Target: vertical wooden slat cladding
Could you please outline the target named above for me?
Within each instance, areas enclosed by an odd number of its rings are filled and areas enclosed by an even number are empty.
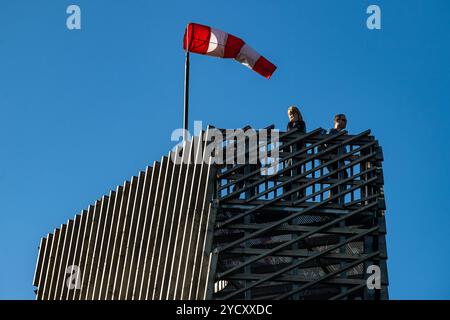
[[[126,281],[125,295],[127,299],[133,299],[134,295],[133,288],[138,270],[138,263],[139,253],[141,245],[141,241],[143,236],[143,230],[145,215],[145,211],[149,197],[149,191],[151,186],[151,182],[153,175],[153,168],[149,166],[146,170],[142,195],[136,204],[135,211],[136,218],[135,219],[135,229],[131,232],[130,236],[131,238],[129,246],[128,252],[131,256],[130,261],[129,276],[127,282]]]
[[[72,258],[69,263],[70,266],[74,266],[78,267],[81,256],[84,232],[86,225],[86,221],[88,217],[88,210],[84,210],[80,216],[80,220],[76,237],[75,242],[74,253]],[[71,300],[74,298],[75,290],[73,289],[71,290],[64,284],[62,298],[60,299]]]
[[[140,282],[139,289],[135,291],[135,298],[142,300],[146,299],[147,290],[149,283],[150,276],[151,254],[153,247],[153,242],[157,221],[156,213],[158,210],[159,205],[163,188],[163,184],[165,176],[165,172],[167,167],[168,157],[162,157],[159,166],[158,174],[157,175],[152,182],[152,188],[154,188],[153,195],[153,201],[151,201],[147,207],[147,224],[145,227],[147,231],[145,232],[146,236],[143,240],[143,250],[145,247],[145,251],[141,250],[142,265],[143,271],[142,279],[138,279]]]
[[[142,209],[144,210],[143,215],[144,215],[143,224],[142,239],[140,239],[139,251],[137,251],[137,268],[136,277],[134,281],[132,295],[132,299],[136,300],[140,298],[141,289],[145,279],[146,279],[145,267],[146,259],[146,253],[148,248],[149,242],[149,237],[151,225],[151,221],[153,208],[156,197],[156,192],[158,184],[160,174],[161,166],[160,162],[154,161],[153,168],[150,183],[149,192],[147,201],[146,205]]]
[[[39,286],[39,280],[43,267],[43,262],[45,254],[45,248],[47,240],[47,238],[41,238],[40,244],[39,247],[37,260],[36,264],[35,273],[33,279],[33,285],[37,287]]]
[[[195,156],[193,172],[192,180],[198,183],[192,183],[189,189],[188,206],[185,212],[186,214],[185,227],[183,231],[183,242],[182,253],[179,270],[177,291],[179,294],[179,298],[184,299],[189,299],[189,293],[185,286],[186,277],[189,277],[189,275],[192,270],[188,270],[193,267],[190,260],[193,250],[191,240],[193,237],[194,227],[197,221],[196,209],[198,196],[201,194],[206,186],[205,181],[202,181],[201,174],[204,164],[203,163],[204,149],[203,132],[198,140],[194,140]]]
[[[83,230],[81,230],[81,236],[79,240],[81,243],[79,258],[75,261],[74,265],[79,268],[79,276],[81,284],[81,288],[77,288],[69,291],[69,296],[71,296],[73,300],[80,300],[81,296],[83,277],[83,272],[85,269],[86,262],[89,243],[89,237],[93,219],[95,206],[90,205],[88,209],[86,215],[85,213],[86,218],[84,223]]]
[[[121,226],[119,230],[120,234],[119,254],[118,255],[116,264],[117,264],[116,272],[114,276],[114,285],[112,289],[112,299],[120,299],[120,285],[123,275],[123,271],[126,251],[126,241],[131,221],[131,213],[134,200],[139,180],[137,176],[132,176],[129,196],[125,205],[124,211],[120,211],[124,216]]]
[[[56,286],[58,274],[60,269],[61,263],[61,259],[64,245],[66,236],[67,234],[67,224],[63,224],[62,226],[61,224],[59,239],[57,245],[55,256],[55,260],[52,273],[49,290],[48,295],[48,300],[53,300],[54,298],[54,294]]]
[[[149,299],[149,293],[150,295],[154,285],[154,280],[156,271],[155,258],[160,249],[156,244],[158,242],[161,222],[161,211],[163,207],[162,203],[167,199],[168,184],[167,182],[170,177],[170,174],[172,166],[169,157],[165,156],[161,162],[160,172],[157,189],[156,198],[152,212],[152,220],[150,228],[146,258],[145,269],[144,274],[148,274],[146,283],[144,283],[141,289],[141,294],[143,299]],[[143,278],[144,282],[145,278]]]
[[[92,299],[94,292],[95,276],[98,268],[101,246],[101,241],[105,223],[106,219],[107,210],[112,197],[116,196],[115,195],[114,191],[111,191],[109,197],[103,197],[101,203],[99,213],[97,217],[97,223],[92,233],[93,237],[92,239],[93,243],[93,247],[91,263],[89,267],[89,275],[87,281],[86,295],[85,299]]]
[[[82,213],[75,216],[72,231],[69,245],[69,249],[66,262],[62,264],[64,265],[63,272],[63,276],[60,280],[62,281],[58,284],[60,295],[55,299],[65,300],[67,296],[67,292],[69,289],[67,285],[67,281],[66,277],[70,276],[66,272],[69,266],[73,266],[73,262],[76,252],[76,244],[78,236],[82,218],[83,211]]]
[[[80,266],[81,270],[81,287],[79,299],[84,300],[88,298],[89,280],[90,280],[91,265],[93,264],[95,244],[95,241],[98,227],[100,223],[100,218],[102,207],[104,202],[108,200],[108,196],[104,196],[101,200],[97,200],[94,209],[93,216],[89,229],[88,227],[89,234],[85,260],[84,267]]]
[[[212,238],[207,238],[209,218],[211,213],[210,206],[211,208],[211,200],[213,196],[213,184],[215,173],[214,167],[209,163],[203,165],[202,177],[205,185],[203,194],[199,195],[199,204],[196,211],[197,223],[193,226],[196,232],[193,233],[194,236],[193,241],[195,241],[195,252],[193,252],[193,259],[190,259],[192,267],[192,271],[187,279],[190,281],[188,299],[200,299],[198,296],[198,287],[206,284],[199,281],[202,279],[202,270],[201,266],[204,261],[203,253],[205,249],[206,241],[212,241]]]
[[[107,243],[109,233],[112,223],[113,212],[116,199],[118,195],[117,191],[111,191],[110,194],[108,203],[105,207],[103,222],[101,226],[101,232],[98,239],[99,243],[98,258],[96,265],[95,264],[94,269],[95,277],[93,274],[93,284],[92,292],[90,298],[93,299],[100,299],[100,289],[101,285],[99,280],[103,273],[104,267],[104,263],[106,259],[106,255]]]
[[[115,229],[112,229],[113,234],[112,241],[112,251],[110,267],[107,278],[106,283],[106,292],[105,299],[113,299],[113,293],[115,276],[117,271],[119,257],[120,243],[122,231],[128,199],[130,195],[130,191],[131,183],[127,181],[124,186],[123,196],[118,207],[117,217],[118,217]]]
[[[181,153],[184,180],[182,185],[178,192],[175,215],[177,222],[174,228],[174,240],[172,248],[172,260],[167,267],[169,275],[169,279],[166,287],[167,289],[166,299],[174,299],[177,282],[178,268],[181,255],[185,215],[187,205],[189,196],[187,191],[190,187],[192,183],[193,168],[192,164],[194,155],[194,145],[193,141],[187,141],[185,144]]]
[[[43,290],[41,299],[44,300],[48,300],[49,298],[49,292],[52,274],[54,266],[56,253],[59,240],[60,233],[60,229],[58,228],[59,229],[55,229],[53,238],[51,243],[50,252],[47,268],[43,285]]]
[[[170,268],[174,260],[174,251],[177,227],[178,225],[178,220],[180,216],[180,207],[184,188],[187,166],[180,163],[175,163],[174,166],[175,179],[171,185],[173,192],[171,192],[172,199],[170,201],[171,204],[166,214],[167,224],[164,235],[164,248],[166,249],[161,251],[162,256],[160,259],[161,288],[159,296],[155,299],[167,299],[169,291]],[[180,155],[183,151],[182,147],[177,147],[175,155]]]
[[[108,279],[113,261],[113,253],[115,234],[117,227],[119,219],[120,205],[122,200],[124,196],[124,190],[125,186],[118,186],[116,190],[116,194],[114,198],[114,203],[110,202],[108,210],[108,216],[110,216],[110,226],[105,225],[105,236],[108,236],[105,240],[104,246],[106,247],[105,256],[104,260],[100,259],[100,269],[98,275],[99,276],[98,283],[96,280],[96,287],[99,292],[97,298],[101,300],[106,299],[107,287]]]
[[[58,259],[60,260],[59,264],[56,269],[55,272],[54,284],[50,287],[52,287],[51,291],[52,291],[51,299],[56,300],[60,299],[61,289],[61,283],[64,282],[66,268],[67,264],[68,254],[70,246],[70,241],[72,236],[72,232],[74,224],[74,220],[70,219],[67,224],[64,237],[62,239],[62,243],[60,244],[60,248],[61,252]]]
[[[207,155],[204,154],[206,148],[206,144],[209,140],[209,131],[206,132],[207,137],[204,143],[202,140],[203,150],[199,156],[200,170],[198,180],[198,185],[196,191],[194,187],[194,191],[192,201],[196,201],[190,205],[193,207],[193,221],[191,224],[191,229],[187,254],[187,264],[183,279],[183,286],[182,299],[196,299],[197,282],[199,275],[199,268],[201,252],[203,245],[204,233],[206,229],[207,220],[206,216],[209,212],[208,209],[210,201],[213,196],[212,190],[213,185],[208,182],[214,179],[213,170],[211,170],[210,159]]]
[[[51,247],[54,235],[52,234],[48,234],[46,238],[44,251],[43,256],[43,260],[41,270],[38,281],[37,288],[37,297],[36,295],[37,300],[42,300],[44,290],[46,273],[48,269],[50,256]]]
[[[146,172],[140,172],[138,179],[138,183],[136,193],[132,205],[130,212],[130,222],[129,226],[124,229],[125,250],[124,252],[125,256],[124,263],[123,272],[120,283],[119,291],[119,295],[120,299],[127,299],[126,292],[126,287],[130,276],[130,272],[131,254],[130,249],[132,250],[134,235],[135,237],[137,226],[137,221],[139,206],[142,198],[145,180],[146,176]]]
[[[173,249],[174,257],[171,267],[171,273],[169,285],[169,294],[168,292],[169,299],[177,299],[176,295],[179,282],[179,275],[182,269],[181,262],[183,256],[184,240],[184,233],[186,229],[187,213],[189,206],[190,191],[194,183],[193,178],[195,166],[194,161],[198,150],[195,146],[199,146],[198,142],[199,138],[195,136],[192,141],[188,141],[184,146],[184,150],[182,155],[183,165],[187,167],[184,187],[182,191],[182,197],[180,206],[176,235],[175,245]]]
[[[201,300],[211,299],[212,295],[208,296],[211,291],[211,289],[214,285],[209,276],[213,273],[211,269],[211,265],[212,257],[213,253],[211,252],[212,248],[214,232],[214,228],[216,220],[217,205],[213,202],[214,203],[210,203],[208,207],[207,220],[204,226],[206,228],[204,237],[203,238],[203,250],[200,259],[200,268],[199,272],[197,288],[196,293],[196,299]],[[211,174],[216,174],[215,169]],[[214,183],[214,181],[210,181],[210,183]]]
[[[178,178],[178,172],[179,166],[177,166],[169,159],[172,159],[173,153],[169,153],[169,157],[168,166],[164,183],[163,201],[159,209],[159,213],[157,234],[154,243],[154,247],[160,250],[154,250],[151,268],[153,279],[149,280],[153,283],[153,291],[151,286],[148,294],[151,299],[159,299],[159,293],[161,290],[161,282],[162,272],[161,264],[164,259],[164,256],[170,255],[167,244],[167,237],[169,234],[169,224],[168,220],[172,219],[172,215],[168,216],[170,211],[173,206],[173,201],[177,190],[172,186],[177,184],[174,180]]]
[[[48,251],[52,268],[57,269],[61,277],[57,277],[58,289],[54,296],[59,296],[63,299],[164,299],[173,297],[178,278],[184,279],[186,270],[185,266],[179,264],[180,259],[186,264],[189,258],[199,251],[198,245],[204,237],[197,237],[200,224],[208,220],[197,212],[204,207],[205,188],[209,185],[207,179],[208,165],[202,164],[204,141],[203,136],[185,144],[185,148],[179,147],[144,172],[113,192],[99,200],[70,225],[70,232],[66,233],[66,226],[62,225],[61,236],[59,230]],[[80,272],[81,288],[69,290],[65,285],[67,266],[78,265]],[[185,162],[176,164],[171,160],[179,154]],[[64,258],[59,268],[53,261],[60,255]],[[190,265],[197,271],[198,263],[193,261]],[[42,260],[44,265],[46,250],[42,249]],[[184,241],[191,243],[195,247],[191,249]],[[45,276],[51,280],[53,273]],[[193,272],[189,272],[190,283]],[[61,247],[61,253],[57,250]]]

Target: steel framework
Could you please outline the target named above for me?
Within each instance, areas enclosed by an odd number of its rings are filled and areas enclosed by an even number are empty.
[[[212,130],[225,131],[211,127],[135,176],[41,239],[33,283],[36,287],[37,300],[60,299],[360,299],[388,299],[385,233],[385,205],[383,188],[382,149],[369,130],[356,135],[348,135],[345,131],[329,136],[320,128],[305,134],[297,131],[279,132],[278,139],[271,139],[277,132],[272,125],[261,131],[247,127],[230,138],[226,137],[213,148]],[[380,288],[370,289],[368,285],[372,265],[380,271]],[[217,163],[219,149],[225,150],[220,154],[224,163]],[[238,141],[244,141],[245,148],[238,148]],[[256,147],[250,143],[253,136],[257,139]],[[258,161],[251,160],[255,151]]]

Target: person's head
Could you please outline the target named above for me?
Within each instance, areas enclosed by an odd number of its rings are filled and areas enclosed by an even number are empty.
[[[289,120],[290,122],[301,121],[303,120],[300,110],[295,106],[290,106],[288,109],[288,114]]]
[[[338,130],[342,130],[346,128],[347,123],[347,119],[345,115],[346,114],[336,114],[334,118],[334,128]]]

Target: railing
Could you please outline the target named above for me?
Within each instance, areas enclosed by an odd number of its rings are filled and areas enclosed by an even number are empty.
[[[387,280],[384,217],[383,177],[381,164],[383,159],[381,148],[368,130],[357,135],[348,135],[345,131],[332,135],[323,134],[322,128],[305,134],[294,131],[280,133],[279,142],[267,149],[279,148],[277,168],[269,175],[263,175],[262,164],[226,165],[220,166],[216,187],[216,199],[218,203],[213,245],[217,263],[215,273],[216,289],[210,295],[217,299],[276,299],[333,299],[348,298],[361,299],[380,298],[387,299]],[[379,266],[383,283],[380,290],[370,291],[367,287],[367,268],[371,265]]]

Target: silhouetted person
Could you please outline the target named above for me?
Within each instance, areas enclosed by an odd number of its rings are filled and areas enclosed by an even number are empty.
[[[296,106],[290,106],[288,109],[288,113],[289,121],[287,125],[287,129],[285,130],[289,131],[294,129],[298,129],[300,132],[305,133],[306,131],[306,125],[301,114],[299,110]]]
[[[335,134],[340,132],[346,129],[347,123],[347,119],[345,114],[337,114],[334,118],[334,127],[329,130],[329,134]],[[331,179],[343,180],[348,178],[348,174],[346,170],[342,170],[337,173],[330,176]],[[336,170],[341,167],[345,166],[344,159],[327,166],[328,171],[331,172]],[[342,156],[345,152],[345,147],[339,147],[330,153],[331,158],[335,157],[336,158]],[[338,194],[346,189],[346,184],[336,187],[332,188],[330,194],[330,198]],[[333,203],[344,203],[344,197],[340,197],[332,200]]]
[[[302,133],[306,133],[306,125],[304,121],[301,113],[299,109],[295,106],[290,106],[287,111],[289,119],[287,126],[287,132],[296,129]],[[305,147],[304,143],[295,143],[289,147],[289,150],[283,150],[286,152],[294,153],[300,150]],[[296,200],[304,197],[304,189],[299,191],[285,198],[285,200]],[[301,174],[302,170],[301,166],[298,166],[286,174],[287,177],[292,177]],[[294,183],[285,185],[283,188],[283,194],[289,191],[293,188],[298,188],[300,185],[299,181]],[[295,158],[291,158],[291,159],[287,161],[287,166],[291,166],[293,164],[297,161]]]

